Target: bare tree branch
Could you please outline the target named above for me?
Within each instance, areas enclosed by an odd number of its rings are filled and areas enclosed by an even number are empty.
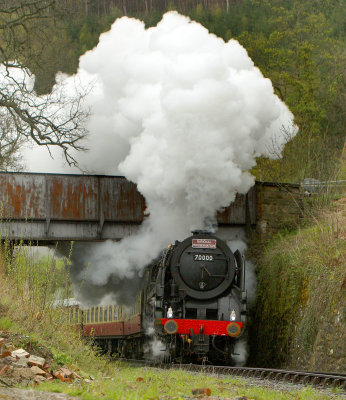
[[[39,49],[33,45],[33,37],[44,28],[43,21],[57,17],[58,0],[0,0],[0,160],[7,156],[12,163],[16,158],[13,153],[18,150],[24,139],[28,139],[41,146],[56,146],[61,148],[68,163],[76,165],[76,159],[70,154],[70,149],[85,150],[79,141],[85,137],[86,132],[84,127],[87,113],[83,107],[83,101],[85,94],[77,90],[73,96],[64,95],[62,90],[55,89],[50,95],[37,96],[34,90],[34,79],[27,67],[35,62],[39,63]],[[0,162],[0,169],[6,164]]]

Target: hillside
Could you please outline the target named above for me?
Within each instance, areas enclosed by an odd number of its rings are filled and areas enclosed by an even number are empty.
[[[344,349],[346,337],[345,328],[345,310],[346,300],[345,296],[346,234],[346,198],[344,197],[327,209],[323,209],[311,218],[307,226],[294,232],[278,235],[266,245],[262,256],[258,261],[258,296],[254,330],[261,333],[251,345],[252,355],[258,364],[262,365],[322,371],[337,371],[344,372],[346,362]]]

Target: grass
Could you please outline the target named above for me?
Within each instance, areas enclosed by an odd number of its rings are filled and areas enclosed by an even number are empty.
[[[6,317],[0,317],[0,330],[8,330],[12,327],[13,323],[11,321],[9,317],[5,316]]]
[[[7,330],[29,337],[18,341],[17,346],[29,346],[33,351],[38,351],[41,355],[53,358],[54,364],[59,365],[61,360],[67,360],[76,365],[87,366],[97,359],[98,364],[94,371],[107,362],[101,358],[81,339],[79,334],[74,327],[70,326],[67,310],[62,307],[53,306],[58,296],[65,298],[70,296],[70,285],[68,269],[64,262],[48,257],[37,259],[29,254],[29,249],[25,246],[19,245],[12,256],[3,248],[0,266],[0,329]],[[43,349],[48,349],[45,355]]]
[[[106,379],[101,376],[90,384],[68,385],[61,383],[45,384],[41,385],[40,389],[66,393],[72,396],[79,396],[84,400],[99,399],[110,400],[127,399],[131,400],[148,399],[181,399],[192,398],[192,389],[201,388],[210,388],[212,396],[217,396],[234,399],[240,396],[244,396],[256,400],[308,400],[321,400],[330,398],[329,395],[321,393],[309,387],[301,390],[285,391],[276,390],[263,386],[250,386],[248,380],[238,378],[218,377],[173,370],[158,370],[146,368],[131,368],[119,365],[114,368],[114,373]],[[140,377],[143,381],[136,381]]]
[[[345,311],[345,298],[346,232],[345,198],[331,204],[328,208],[322,207],[318,209],[318,213],[313,216],[306,227],[284,235],[279,234],[267,245],[258,267],[258,297],[256,315],[257,324],[256,328],[261,334],[255,344],[258,362],[262,365],[279,366],[326,371],[343,371],[346,362],[343,346]]]

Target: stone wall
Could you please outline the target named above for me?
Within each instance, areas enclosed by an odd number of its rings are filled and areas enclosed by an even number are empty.
[[[303,193],[299,184],[288,184],[264,182],[256,182],[257,204],[257,220],[256,227],[260,237],[264,239],[269,238],[281,229],[285,228],[290,229],[297,227],[300,223],[303,213]]]

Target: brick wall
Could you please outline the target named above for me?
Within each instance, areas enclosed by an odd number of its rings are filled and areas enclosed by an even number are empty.
[[[282,184],[263,182],[256,182],[257,202],[257,221],[256,228],[261,238],[268,238],[281,229],[286,228],[290,229],[298,226],[301,220],[303,213],[303,193],[298,184]]]

